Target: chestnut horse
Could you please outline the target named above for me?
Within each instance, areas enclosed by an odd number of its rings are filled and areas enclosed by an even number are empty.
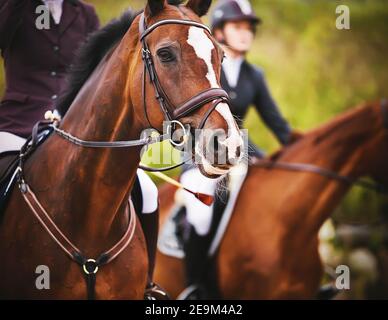
[[[323,223],[331,214],[349,189],[349,184],[314,173],[289,171],[273,167],[268,169],[252,164],[239,194],[231,220],[216,255],[217,284],[222,298],[229,299],[295,299],[314,298],[318,291],[323,272],[318,249],[318,232]],[[354,179],[364,176],[370,176],[384,185],[388,187],[388,109],[385,104],[383,109],[380,103],[369,103],[361,107],[347,112],[319,128],[308,133],[293,145],[286,147],[272,157],[271,162],[312,164]],[[174,299],[183,291],[185,283],[183,264],[181,260],[158,253],[155,280],[167,290]],[[173,186],[164,185],[160,190],[162,224],[173,205]]]
[[[220,91],[219,78],[223,53],[199,17],[207,13],[211,0],[190,0],[186,6],[171,5],[162,0],[149,0],[145,9],[141,14],[129,13],[130,20],[121,37],[116,40],[110,33],[118,29],[117,25],[110,25],[88,41],[89,51],[77,65],[78,71],[97,59],[95,67],[83,80],[77,79],[79,87],[70,100],[71,105],[59,127],[62,133],[55,131],[24,163],[24,178],[39,201],[60,231],[88,257],[95,257],[115,245],[125,232],[129,223],[128,200],[140,159],[141,145],[124,148],[92,148],[76,145],[69,135],[93,143],[103,142],[105,146],[121,142],[138,141],[143,130],[152,126],[161,132],[163,120],[168,116],[194,128],[199,127],[221,129],[230,133],[224,144],[237,148],[241,147],[242,140],[227,103],[227,97]],[[85,299],[87,290],[82,267],[70,259],[39,222],[16,186],[13,191],[0,228],[0,298],[52,299]],[[95,297],[101,299],[142,299],[145,290],[148,264],[144,237],[140,224],[136,223],[132,240],[113,261],[100,267],[96,277]],[[38,290],[35,284],[41,265],[48,266],[50,273],[49,290]],[[208,163],[200,169],[206,174],[214,176],[230,169],[230,165],[212,165]],[[185,106],[185,110],[178,115],[178,106]],[[102,48],[107,42],[111,42],[104,52]],[[203,134],[199,139],[211,139]],[[208,99],[198,100],[203,96]],[[164,104],[168,98],[169,105]]]

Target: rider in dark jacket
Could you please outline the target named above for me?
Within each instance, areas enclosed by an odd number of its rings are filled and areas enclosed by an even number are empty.
[[[0,131],[7,132],[26,139],[31,133],[32,128],[35,123],[43,118],[45,111],[53,108],[63,88],[66,70],[73,61],[76,50],[89,34],[99,28],[99,21],[95,11],[91,5],[79,0],[57,0],[53,1],[25,0],[0,0],[0,48],[5,64],[6,89],[0,105]],[[43,12],[38,9],[48,4],[52,6],[48,28],[40,28],[38,21]]]

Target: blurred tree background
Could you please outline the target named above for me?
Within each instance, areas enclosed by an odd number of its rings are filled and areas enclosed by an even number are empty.
[[[259,28],[253,49],[248,56],[249,61],[259,66],[264,70],[272,93],[284,114],[295,129],[308,130],[326,121],[343,111],[367,100],[376,100],[388,95],[388,0],[352,0],[345,1],[323,0],[251,0],[257,13],[264,22]],[[388,204],[387,197],[382,197],[355,187],[348,195],[334,215],[336,221],[345,222],[353,221],[372,224],[388,214]],[[146,1],[133,0],[85,0],[94,5],[103,25],[129,7],[140,10]],[[252,109],[245,123],[253,140],[268,152],[278,149],[278,144]],[[337,16],[335,12],[336,7],[342,4],[350,7],[350,30],[338,30],[335,24]],[[380,230],[370,238],[369,249],[378,254],[382,253],[378,250],[386,239],[385,232]],[[4,81],[1,63],[0,72],[0,93],[4,92]],[[385,252],[386,262],[388,256]]]

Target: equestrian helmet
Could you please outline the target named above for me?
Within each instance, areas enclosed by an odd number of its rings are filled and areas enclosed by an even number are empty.
[[[251,22],[255,26],[263,21],[256,15],[249,1],[250,0],[220,0],[212,12],[210,20],[211,28],[213,30],[217,28],[222,26],[225,22],[232,21],[243,20],[247,20]]]

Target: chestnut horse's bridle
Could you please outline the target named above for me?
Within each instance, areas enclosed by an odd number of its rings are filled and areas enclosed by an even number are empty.
[[[40,140],[39,132],[49,129],[68,141],[79,146],[95,148],[121,148],[143,146],[170,138],[170,133],[155,137],[150,136],[136,140],[122,141],[88,141],[80,139],[63,130],[58,127],[60,120],[51,113],[46,121],[38,122],[34,127],[31,137],[21,149],[19,157],[19,165],[15,173],[17,177],[18,185],[24,199],[37,219],[50,236],[67,255],[74,261],[79,264],[85,277],[87,288],[87,295],[90,300],[95,298],[95,288],[96,274],[101,266],[105,265],[115,259],[129,244],[133,238],[136,226],[136,214],[131,200],[125,210],[129,221],[126,231],[120,240],[110,249],[104,252],[94,259],[89,258],[65,236],[44,208],[26,181],[24,173],[24,162],[39,144]],[[147,28],[146,26],[144,12],[140,17],[140,40],[142,44],[142,57],[144,62],[143,83],[143,105],[147,120],[152,128],[149,121],[145,101],[146,70],[155,90],[156,96],[165,119],[174,124],[179,124],[184,130],[185,128],[178,120],[211,102],[213,103],[202,119],[198,128],[202,130],[208,118],[220,102],[229,104],[228,94],[220,88],[211,88],[199,93],[176,108],[172,105],[160,82],[155,69],[146,39],[151,32],[160,26],[170,24],[178,24],[198,27],[205,30],[211,34],[209,29],[205,25],[189,20],[179,20],[171,19],[159,21]]]

